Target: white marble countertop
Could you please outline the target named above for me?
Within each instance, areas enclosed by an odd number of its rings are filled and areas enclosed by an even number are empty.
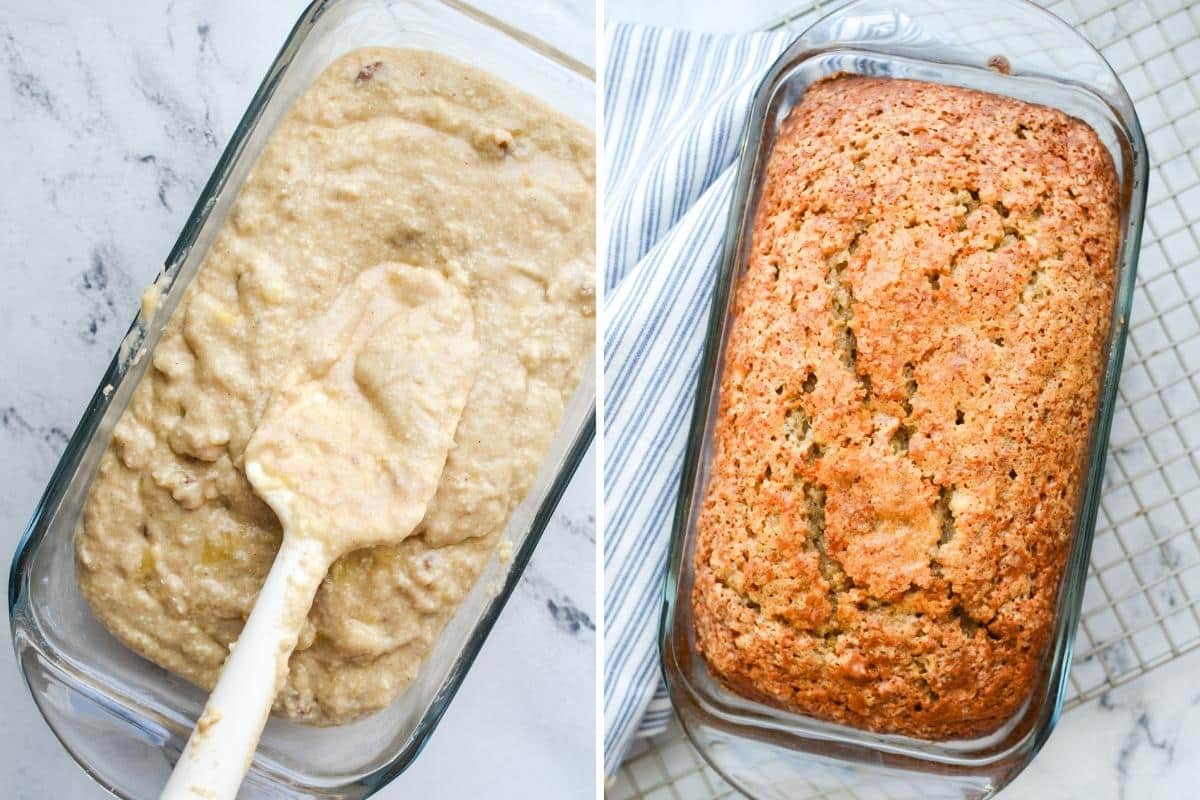
[[[1176,800],[1200,796],[1200,683],[1200,651],[1194,651],[1065,713],[1047,744],[1028,769],[1000,794],[1001,800]],[[758,0],[754,3],[732,3],[721,0],[665,0],[653,4],[638,0],[606,0],[606,22],[623,21],[710,32],[736,32],[756,30],[807,4],[799,0]],[[1150,223],[1156,231],[1159,213],[1152,179]],[[1152,130],[1151,107],[1138,106],[1145,127]],[[1150,137],[1152,164],[1165,144]],[[1100,19],[1099,25],[1121,25],[1122,18]],[[1193,219],[1200,216],[1200,207],[1183,210]],[[1077,2],[1078,8],[1097,6],[1093,3]],[[1163,0],[1167,6],[1176,7],[1184,4]]]
[[[30,3],[0,1],[0,141],[0,352],[0,552],[10,555],[66,441],[137,308],[140,290],[159,269],[219,154],[306,0],[185,0],[82,4],[65,0]],[[595,710],[594,458],[588,454],[523,579],[423,756],[378,797],[588,798],[593,794]],[[16,671],[11,646],[0,647],[0,777],[3,797],[34,800],[107,797],[76,767],[44,725]],[[527,0],[481,3],[591,62],[593,5],[586,0]]]

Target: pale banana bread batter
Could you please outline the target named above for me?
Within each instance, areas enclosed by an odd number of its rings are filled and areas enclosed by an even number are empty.
[[[202,686],[211,687],[280,545],[280,525],[243,475],[244,450],[306,329],[362,271],[390,262],[437,272],[471,302],[479,367],[436,493],[418,530],[400,545],[358,551],[337,561],[319,592],[275,706],[279,713],[317,724],[338,724],[384,707],[406,689],[439,633],[487,563],[512,511],[528,491],[594,344],[594,149],[591,131],[483,72],[431,53],[373,48],[348,54],[329,67],[279,124],[167,328],[102,460],[76,540],[79,587],[103,625],[142,655]],[[371,384],[369,364],[359,378]]]

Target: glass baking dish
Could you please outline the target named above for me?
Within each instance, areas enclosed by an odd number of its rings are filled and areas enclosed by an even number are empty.
[[[90,402],[41,499],[14,556],[9,582],[9,606],[14,646],[22,674],[43,716],[72,756],[106,789],[126,799],[157,797],[203,705],[205,693],[127,650],[95,620],[76,588],[72,537],[100,457],[150,359],[139,356],[152,349],[279,119],[327,65],[349,50],[373,44],[438,51],[489,71],[594,129],[595,84],[591,69],[542,42],[457,0],[318,0],[302,14],[265,77],[189,217],[157,282],[164,293],[156,311],[136,319]],[[512,561],[502,565],[495,556],[440,637],[407,692],[387,709],[355,723],[331,728],[309,727],[274,718],[269,723],[240,797],[365,797],[395,778],[414,760],[441,718],[516,584],[594,432],[594,370],[588,366],[527,499],[515,511],[505,535],[514,545]]]
[[[1087,569],[1133,289],[1146,194],[1148,155],[1133,104],[1112,69],[1085,39],[1057,17],[1024,0],[858,0],[842,6],[812,25],[774,64],[758,88],[743,139],[722,264],[717,280],[673,532],[659,636],[661,661],[673,704],[690,739],[711,765],[734,786],[751,798],[886,797],[894,800],[990,797],[1018,774],[1042,746],[1060,714]],[[784,711],[734,695],[712,677],[695,648],[691,603],[696,522],[705,490],[719,387],[734,288],[744,266],[767,158],[780,125],[809,85],[836,72],[918,79],[974,88],[1059,108],[1091,125],[1112,155],[1120,186],[1121,241],[1113,279],[1116,287],[1098,411],[1091,432],[1086,475],[1069,554],[1059,586],[1053,635],[1033,691],[1019,713],[994,733],[978,739],[936,742],[869,732]]]

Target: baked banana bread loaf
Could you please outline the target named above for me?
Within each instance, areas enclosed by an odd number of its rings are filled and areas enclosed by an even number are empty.
[[[782,126],[768,163],[747,266],[736,290],[710,473],[698,529],[693,605],[697,645],[714,677],[738,694],[796,712],[861,728],[934,740],[984,736],[1013,716],[1029,696],[1052,631],[1057,588],[1071,540],[1110,321],[1118,231],[1117,183],[1110,156],[1091,127],[1057,110],[972,90],[899,79],[839,76],[812,85]]]

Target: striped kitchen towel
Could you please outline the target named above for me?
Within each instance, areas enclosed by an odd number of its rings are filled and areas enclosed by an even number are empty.
[[[703,338],[730,203],[736,155],[753,94],[764,73],[795,36],[789,32],[728,35],[689,33],[622,24],[606,30],[605,117],[607,260],[605,267],[606,323],[603,363],[605,383],[605,676],[604,705],[606,774],[615,772],[634,737],[660,732],[671,714],[658,670],[656,631],[671,524],[703,346]]]

